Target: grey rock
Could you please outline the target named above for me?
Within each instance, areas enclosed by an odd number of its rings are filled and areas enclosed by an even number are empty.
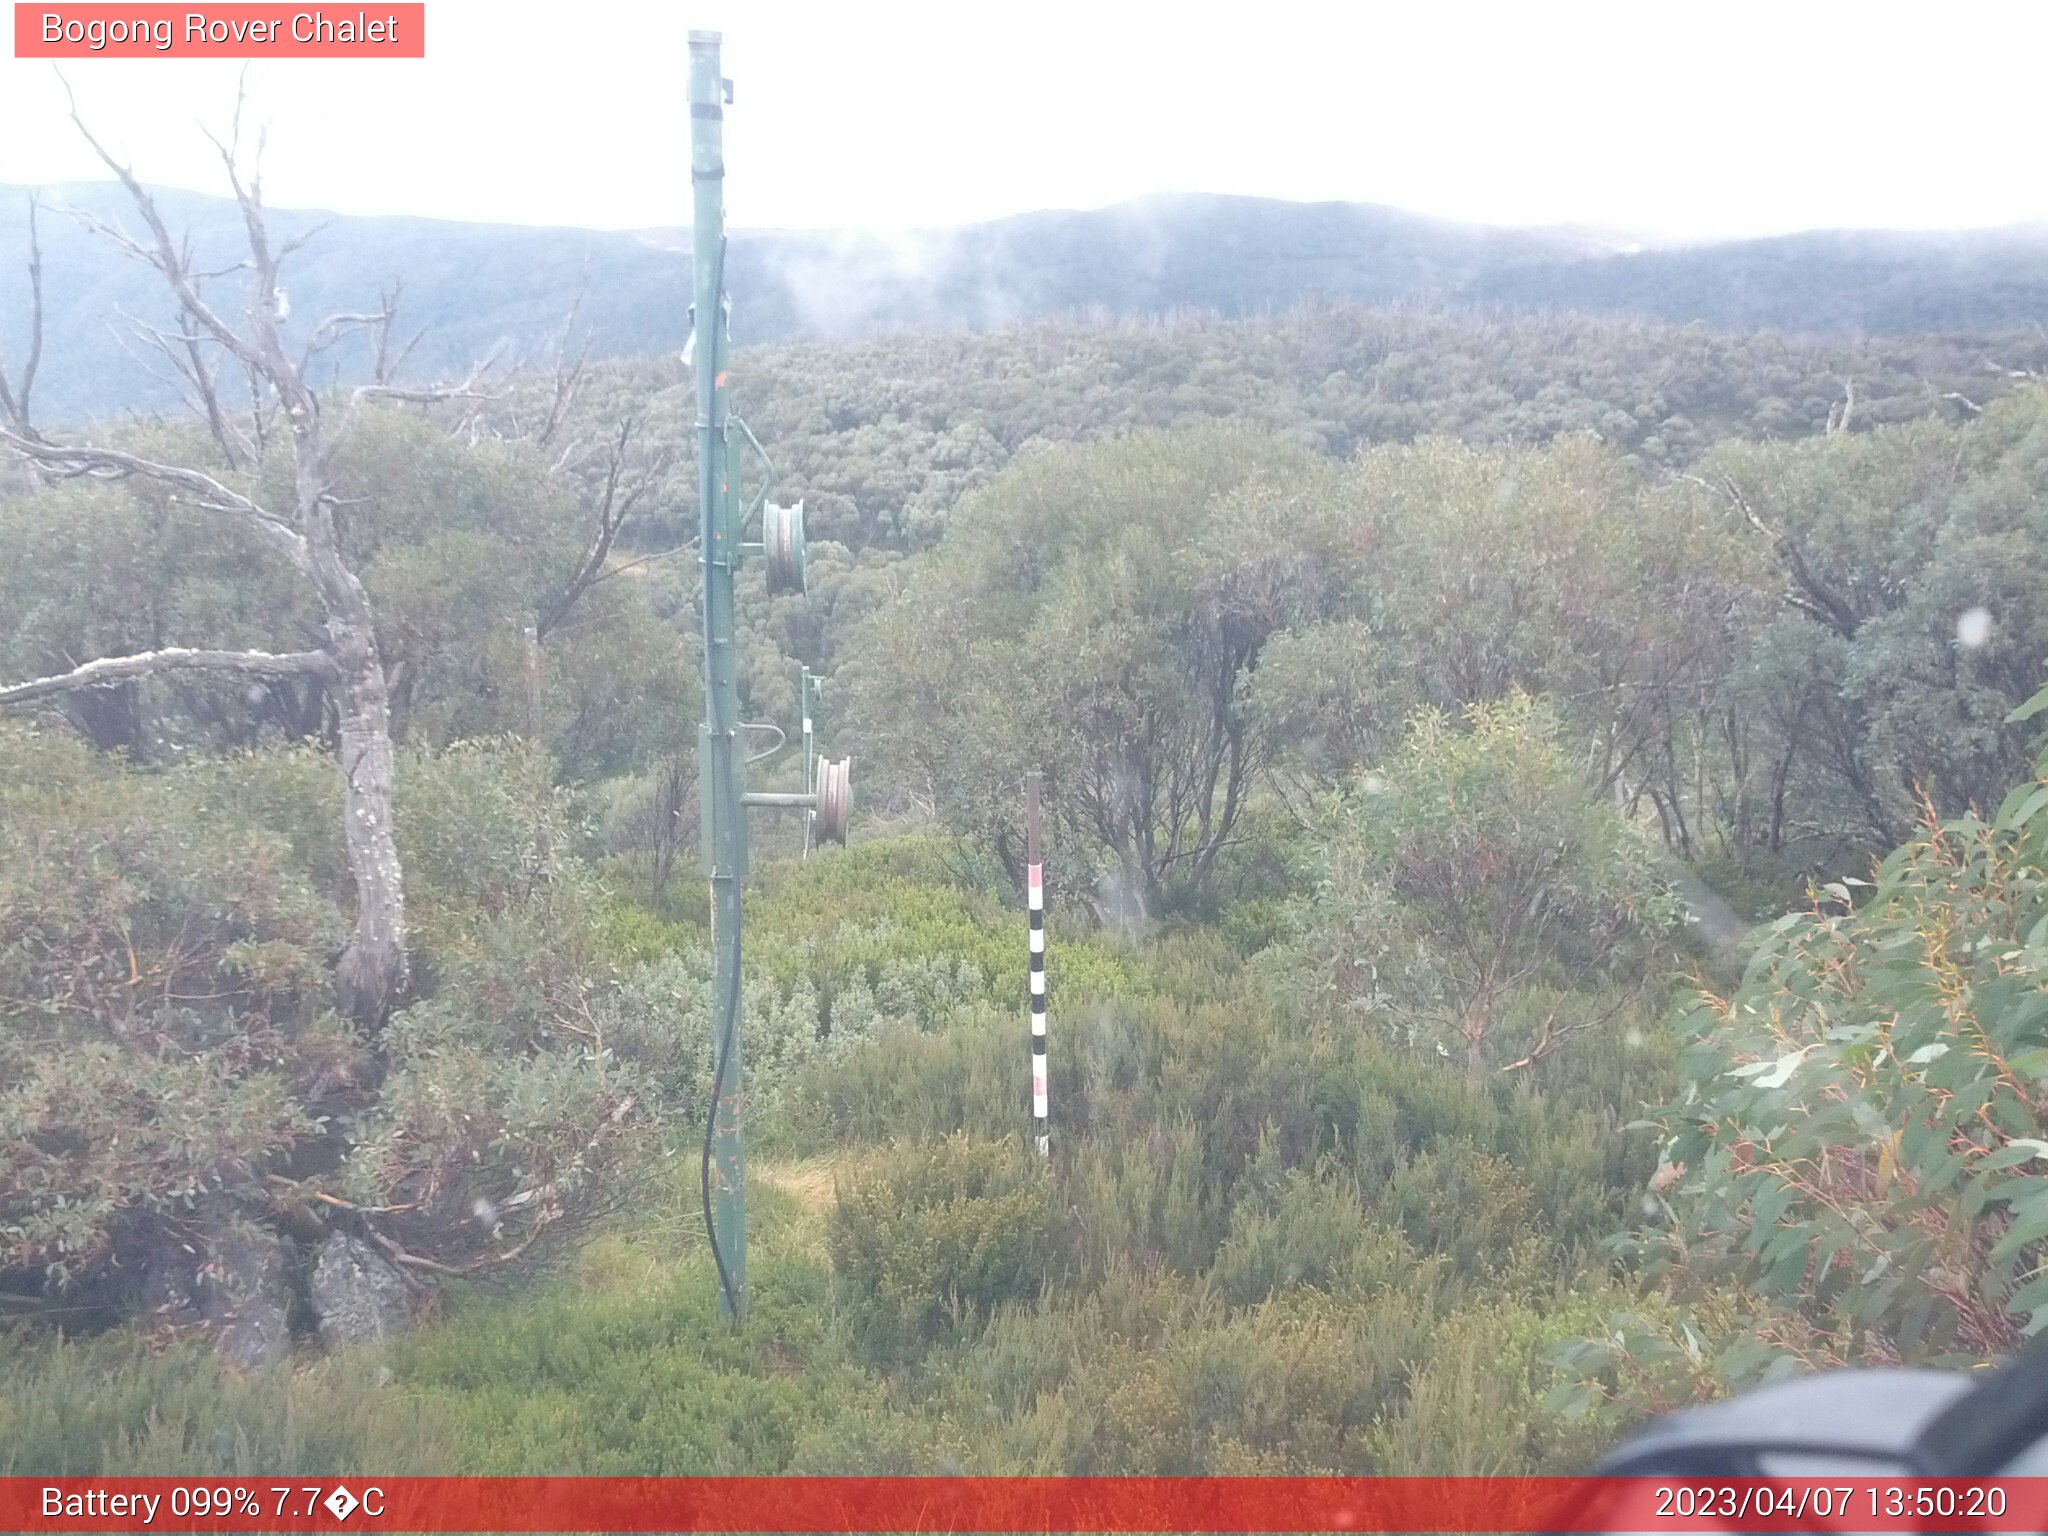
[[[152,1320],[174,1324],[195,1324],[203,1320],[198,1273],[201,1258],[197,1249],[173,1239],[166,1238],[148,1255],[143,1273],[142,1308]]]
[[[308,1299],[317,1318],[321,1338],[329,1347],[377,1340],[403,1333],[411,1327],[415,1314],[413,1287],[402,1273],[370,1245],[346,1233],[336,1233],[321,1244],[309,1282]]]
[[[198,1275],[198,1302],[202,1318],[213,1328],[221,1354],[238,1369],[256,1370],[282,1359],[290,1348],[289,1314],[291,1251],[283,1237],[264,1229],[237,1222],[217,1228],[206,1240],[207,1258]]]

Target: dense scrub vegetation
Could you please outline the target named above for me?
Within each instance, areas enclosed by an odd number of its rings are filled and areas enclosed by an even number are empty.
[[[832,672],[819,724],[860,762],[855,844],[798,861],[789,826],[760,823],[746,911],[748,1112],[757,1219],[749,1328],[722,1331],[694,1201],[709,1055],[708,950],[692,853],[695,626],[681,401],[666,370],[637,366],[532,387],[467,419],[366,412],[346,449],[344,543],[374,607],[390,688],[413,975],[388,1016],[350,1017],[332,985],[351,890],[321,681],[159,677],[24,702],[0,729],[0,1470],[1480,1472],[1575,1467],[1638,1415],[1808,1362],[1987,1359],[2048,1313],[2043,1287],[2042,780],[2030,699],[2048,661],[2048,394],[1940,401],[1982,359],[1939,341],[1850,349],[1563,319],[1492,324],[1323,310],[1237,326],[1204,319],[748,354],[754,425],[824,538],[807,595],[746,591],[749,719],[789,719],[797,659]],[[292,647],[318,618],[243,531],[146,486],[21,476],[1,496],[0,681],[172,645]],[[1048,775],[1054,1156],[1028,1148],[1016,788],[1027,768]],[[1699,875],[1777,920],[1735,971],[1691,934]],[[275,457],[235,470],[174,425],[133,423],[121,441],[260,488]],[[334,1301],[338,1263],[389,1270],[401,1304],[351,1332]],[[622,472],[645,482],[602,573],[563,611]],[[267,1324],[225,1274],[284,1299]]]
[[[371,1356],[340,1354],[296,1379],[236,1379],[190,1351],[144,1360],[111,1335],[62,1344],[25,1334],[12,1346],[14,1467],[358,1465],[489,1470],[1049,1470],[1564,1465],[1597,1435],[1539,1400],[1559,1375],[1546,1353],[1588,1326],[1607,1287],[1599,1245],[1648,1171],[1650,1148],[1618,1137],[1615,1109],[1656,1082],[1654,1050],[1582,1065],[1541,1092],[1505,1083],[1475,1092],[1431,1061],[1335,1020],[1309,1029],[1265,1002],[1215,935],[1195,932],[1138,952],[1054,929],[1063,1031],[1054,1089],[1062,1110],[1062,1155],[1042,1164],[1017,1135],[1019,1023],[976,973],[934,983],[928,959],[948,939],[967,954],[1017,949],[1015,913],[967,883],[948,844],[915,837],[871,842],[782,876],[755,912],[752,944],[769,976],[748,1028],[775,1105],[757,1123],[758,1250],[750,1263],[755,1319],[740,1338],[721,1334],[693,1202],[694,1166],[677,1157],[562,1270],[516,1294],[461,1298],[454,1318]],[[1484,1385],[1516,1427],[1512,1442],[1438,1439],[1466,1411],[1459,1383],[1495,1355],[1520,1363]],[[796,1012],[815,1041],[826,988],[834,1049],[775,1061],[776,1020]],[[818,1210],[792,1154],[822,1148],[841,1187]],[[861,892],[838,931],[819,930],[815,903]]]
[[[2036,687],[2048,637],[2041,629],[2045,396],[2028,391],[1959,426],[1927,421],[1782,445],[1721,445],[1681,476],[1658,479],[1591,437],[1486,449],[1440,437],[1368,450],[1344,468],[1231,428],[1202,428],[1035,454],[963,505],[944,538],[857,640],[850,725],[908,800],[1002,841],[1001,765],[1041,761],[1062,790],[1060,813],[1100,867],[1071,875],[1114,877],[1147,909],[1172,885],[1201,888],[1258,787],[1300,807],[1384,758],[1416,707],[1456,712],[1525,692],[1552,698],[1591,792],[1655,820],[1664,842],[1688,856],[1829,871],[1891,846],[1912,824],[1923,792],[1947,815],[1994,802],[2026,765],[2027,728],[2006,718]]]

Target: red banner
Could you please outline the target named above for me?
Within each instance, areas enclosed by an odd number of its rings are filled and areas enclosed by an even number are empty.
[[[14,5],[14,50],[16,58],[423,58],[425,54],[425,3],[374,3],[374,9],[239,3],[197,5],[20,3]]]
[[[2048,1527],[2048,1477],[1949,1481],[1900,1479],[1228,1478],[294,1478],[269,1476],[209,1482],[177,1478],[0,1478],[0,1529],[22,1532],[909,1532],[1353,1532],[1769,1532],[1814,1531],[2039,1532]]]

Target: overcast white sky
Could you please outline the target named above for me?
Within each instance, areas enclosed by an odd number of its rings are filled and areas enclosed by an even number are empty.
[[[271,61],[251,69],[253,108],[271,131],[265,188],[272,205],[612,229],[686,222],[685,31],[720,28],[738,97],[727,118],[728,214],[738,227],[931,227],[1047,207],[1089,207],[1163,190],[1381,202],[1446,216],[1501,223],[1587,223],[1682,237],[1738,236],[1827,226],[1954,227],[2048,219],[2041,107],[2048,5],[1919,0],[1471,4],[1444,0],[1259,0],[1259,4],[746,0],[429,0],[425,61]],[[224,120],[239,65],[175,58],[65,63],[87,115],[155,183],[219,190],[198,122]],[[0,58],[0,184],[90,179],[98,169],[70,133],[51,63]]]

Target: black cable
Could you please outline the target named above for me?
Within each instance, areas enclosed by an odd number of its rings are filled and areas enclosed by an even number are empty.
[[[715,1131],[727,1065],[736,1031],[740,989],[740,943],[736,899],[733,903],[733,946],[731,982],[725,1006],[724,1025],[718,1044],[718,1054],[702,1148],[701,1181],[704,1221],[721,1288],[736,1319],[740,1314],[739,1298],[727,1268],[716,1231],[711,1192],[711,1169]]]
[[[717,1236],[711,1189],[711,1162],[720,1101],[736,1032],[740,997],[741,956],[737,872],[726,877],[734,881],[729,914],[714,913],[714,924],[722,914],[730,921],[732,937],[732,963],[729,993],[725,1000],[723,1025],[717,1044],[717,1057],[702,1146],[701,1187],[704,1222],[721,1288],[734,1317],[740,1317],[740,1298],[729,1272]],[[723,349],[719,328],[724,316],[716,313],[710,320],[714,378]],[[723,271],[727,242],[721,238],[715,271],[714,296],[723,294]]]

